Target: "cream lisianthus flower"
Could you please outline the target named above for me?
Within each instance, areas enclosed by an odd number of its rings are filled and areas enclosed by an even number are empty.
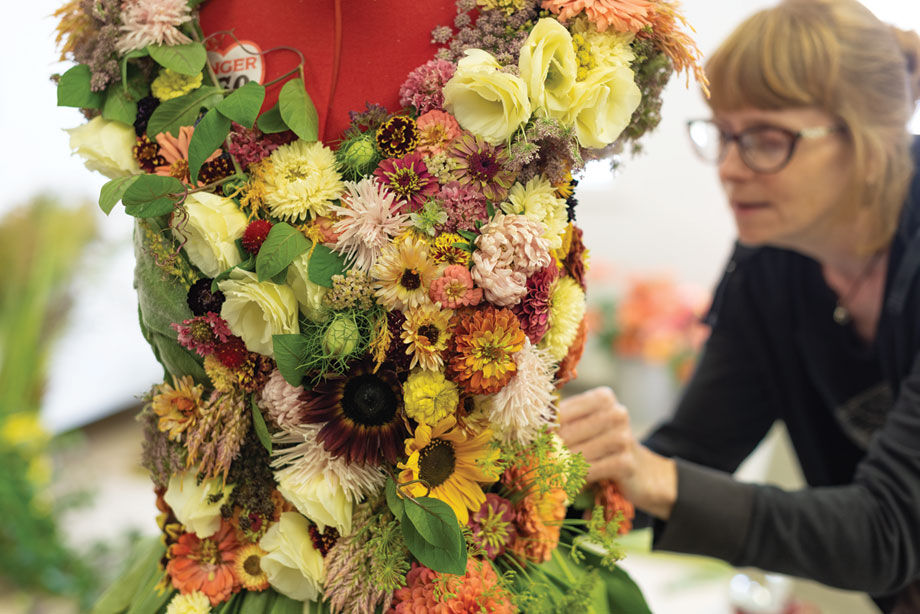
[[[312,321],[321,322],[329,316],[329,307],[325,304],[324,299],[329,290],[311,281],[308,274],[310,255],[309,251],[294,259],[288,268],[286,282],[291,288],[303,314]]]
[[[170,477],[164,497],[165,502],[169,505],[178,520],[190,532],[202,539],[212,536],[218,531],[221,521],[221,508],[226,502],[233,489],[233,485],[221,486],[221,480],[215,478],[197,482],[197,470],[191,469],[179,474],[175,474]]]
[[[554,18],[543,18],[538,21],[521,48],[519,58],[520,75],[528,87],[531,104],[534,109],[542,109],[551,117],[562,118],[569,108],[578,65],[572,38],[567,29]]]
[[[211,614],[211,605],[210,600],[205,594],[200,591],[195,591],[185,594],[176,593],[167,606],[166,614]]]
[[[264,355],[273,356],[273,343],[272,336],[276,334],[295,334],[299,332],[298,311],[298,304],[293,291],[290,287],[269,282],[259,282],[255,273],[235,268],[231,273],[229,279],[221,281],[219,287],[226,297],[221,310],[221,317],[226,320],[232,332],[243,340],[248,350]]]
[[[573,125],[578,141],[583,147],[594,148],[602,148],[614,142],[629,124],[633,113],[641,101],[641,92],[635,82],[633,70],[623,67],[604,66],[596,68],[590,72],[585,80],[577,82],[573,91],[572,105],[563,121],[567,125]]]
[[[501,71],[501,66],[492,55],[482,49],[469,49],[459,62],[455,74],[444,87],[445,109],[454,115],[461,126],[493,145],[497,145],[509,139],[518,128],[530,118],[531,107],[525,82],[519,77]]]
[[[72,129],[65,130],[70,136],[70,148],[83,158],[85,166],[90,170],[97,171],[110,179],[140,173],[141,169],[133,153],[133,148],[136,143],[136,136],[133,126],[116,121],[104,120],[101,115],[94,118],[87,123]]]
[[[549,180],[544,175],[536,175],[524,185],[517,183],[512,186],[507,200],[500,205],[504,213],[522,215],[528,219],[542,223],[546,227],[542,237],[547,240],[549,249],[558,249],[562,247],[562,237],[566,229],[568,220],[566,201],[556,196],[555,189]]]
[[[325,570],[323,556],[313,545],[309,521],[297,512],[286,512],[281,514],[280,520],[271,526],[259,542],[259,546],[268,553],[260,560],[262,570],[266,573],[270,585],[283,595],[298,601],[315,601],[319,595],[325,578]]]
[[[295,479],[299,472],[289,469],[283,469],[276,472],[275,476],[280,494],[289,501],[305,516],[311,520],[323,531],[328,526],[334,527],[343,535],[350,534],[352,527],[353,503],[346,494],[339,479],[333,474],[318,473],[306,480]]]
[[[188,222],[183,226],[173,228],[173,235],[184,247],[190,261],[207,276],[212,278],[229,268],[241,262],[239,251],[235,243],[237,239],[241,238],[248,224],[247,216],[241,212],[233,200],[205,192],[190,193],[185,202],[185,208],[188,215]]]

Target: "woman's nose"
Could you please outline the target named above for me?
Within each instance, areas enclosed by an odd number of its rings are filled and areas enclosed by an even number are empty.
[[[737,142],[730,141],[724,145],[725,150],[721,161],[718,168],[719,176],[722,182],[743,180],[751,178],[755,173],[743,160],[740,153],[740,149]]]

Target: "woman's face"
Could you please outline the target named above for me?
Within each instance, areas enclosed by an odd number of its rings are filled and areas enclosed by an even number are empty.
[[[789,163],[778,172],[770,173],[757,172],[748,167],[739,155],[737,142],[728,144],[728,151],[719,166],[719,176],[735,219],[740,243],[754,246],[768,245],[806,251],[822,245],[841,219],[840,210],[851,179],[852,153],[846,136],[839,130],[813,138],[799,138]],[[714,120],[723,131],[733,134],[754,126],[774,126],[797,132],[804,129],[835,126],[835,120],[824,112],[813,108],[780,110],[748,109],[715,113]]]

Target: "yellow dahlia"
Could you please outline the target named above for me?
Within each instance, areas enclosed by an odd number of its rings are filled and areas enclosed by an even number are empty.
[[[430,302],[428,295],[429,286],[438,274],[437,266],[429,260],[427,244],[421,239],[408,237],[385,248],[378,258],[371,270],[371,276],[375,279],[374,288],[378,302],[389,310],[408,311]]]
[[[173,386],[165,382],[155,387],[155,391],[151,403],[152,410],[159,417],[158,426],[159,430],[166,433],[171,441],[180,441],[185,431],[195,424],[199,418],[202,402],[203,386],[194,384],[192,376],[184,376],[180,378],[173,378]]]
[[[448,416],[454,414],[459,404],[459,391],[456,385],[445,378],[444,374],[439,371],[428,371],[415,369],[411,372],[403,386],[403,394],[406,414],[415,421],[431,425],[436,424]]]
[[[300,140],[278,147],[270,156],[271,165],[264,177],[264,201],[274,216],[289,222],[305,221],[315,216],[328,216],[330,207],[345,191],[345,186],[337,170],[334,152],[319,141],[310,143]]]
[[[549,327],[545,335],[538,345],[539,348],[548,349],[552,358],[557,362],[563,360],[576,339],[581,322],[585,314],[585,293],[576,281],[570,277],[560,277],[551,292],[550,304]]]
[[[413,436],[405,441],[406,462],[397,464],[400,469],[399,482],[403,484],[414,481],[420,481],[405,487],[405,491],[414,497],[429,496],[449,504],[461,525],[467,525],[470,511],[478,511],[485,499],[481,484],[497,482],[499,471],[496,464],[499,451],[490,445],[492,434],[488,428],[474,435],[456,427],[456,418],[448,416],[432,427],[423,423],[418,425]]]
[[[406,353],[412,356],[410,368],[420,365],[422,369],[430,371],[440,371],[443,366],[442,352],[446,349],[450,336],[450,330],[449,325],[454,312],[449,309],[442,310],[438,304],[427,303],[406,312],[406,320],[402,326],[401,338],[408,347]]]
[[[455,326],[451,346],[451,357],[448,364],[448,375],[465,390],[473,394],[494,394],[503,388],[514,375],[516,371],[514,355],[523,348],[526,337],[516,316],[508,309],[497,310],[493,307],[488,306],[484,309],[461,314]]]
[[[256,544],[249,544],[239,549],[234,560],[232,571],[244,590],[252,591],[261,591],[267,589],[269,585],[267,574],[261,569],[261,560],[267,553]]]

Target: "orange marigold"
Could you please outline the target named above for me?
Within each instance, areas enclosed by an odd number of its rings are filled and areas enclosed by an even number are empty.
[[[622,512],[622,520],[618,527],[618,533],[622,535],[628,533],[632,528],[632,522],[635,516],[635,507],[622,493],[619,488],[612,480],[601,480],[594,485],[595,505],[603,506],[606,523],[612,521],[618,512]],[[590,517],[591,510],[587,510],[585,516]]]
[[[451,356],[448,366],[448,376],[465,390],[473,394],[493,394],[502,389],[515,374],[516,366],[513,356],[523,348],[526,337],[517,318],[510,309],[496,309],[488,305],[485,309],[465,312],[458,314],[451,346]]]
[[[514,508],[517,533],[506,548],[521,558],[538,563],[550,560],[553,551],[557,548],[563,521],[565,517],[567,496],[564,490],[559,488],[544,490],[535,487],[532,482],[533,468],[538,460],[525,454],[518,463],[508,468],[502,476],[501,480],[504,485],[523,492],[525,496],[516,503]]]
[[[183,533],[176,543],[170,546],[168,553],[169,560],[166,569],[174,587],[183,594],[199,590],[208,597],[212,606],[225,601],[240,588],[240,583],[234,573],[234,564],[239,546],[233,525],[228,520],[223,520],[217,533],[203,540],[193,533]]]
[[[498,577],[491,565],[479,559],[469,558],[467,562],[467,570],[464,576],[450,576],[444,591],[443,580],[439,580],[439,574],[426,567],[414,563],[406,578],[406,586],[395,591],[393,605],[387,614],[413,614],[423,612],[430,614],[455,614],[466,613],[513,614],[518,611],[511,601],[511,595],[499,584]]]

